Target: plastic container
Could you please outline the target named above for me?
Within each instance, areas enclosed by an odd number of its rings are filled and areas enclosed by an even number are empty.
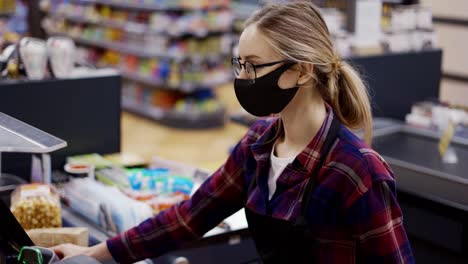
[[[24,229],[45,228],[62,227],[60,199],[54,187],[44,184],[34,183],[19,186],[12,194],[11,199],[11,210]]]

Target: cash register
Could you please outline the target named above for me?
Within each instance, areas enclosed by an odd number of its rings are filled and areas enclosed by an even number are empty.
[[[36,170],[32,174],[32,181],[38,181],[48,183],[51,181],[51,163],[49,153],[66,146],[66,142],[60,139],[3,113],[0,113],[0,159],[2,152],[13,152],[34,153],[38,162]],[[74,263],[87,263],[92,264],[100,262],[86,256],[78,256],[64,260],[60,260],[52,250],[36,246],[16,219],[5,202],[0,199],[0,216],[1,220],[0,229],[0,264],[20,263],[23,264]],[[14,189],[17,183],[21,185],[22,181],[15,181],[15,176],[10,175],[6,176],[1,174],[1,166],[0,169],[0,190],[4,190]]]
[[[0,215],[2,219],[2,223],[0,226],[0,264],[50,264],[54,263],[61,264],[76,264],[80,263],[89,264],[101,263],[92,258],[82,255],[62,260],[60,260],[56,254],[51,250],[47,248],[39,247],[35,246],[33,242],[11,212],[4,202],[0,201]]]

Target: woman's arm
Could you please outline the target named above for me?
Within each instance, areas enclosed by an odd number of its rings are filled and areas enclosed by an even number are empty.
[[[224,219],[239,210],[243,205],[243,198],[245,194],[244,171],[245,155],[248,145],[241,141],[236,146],[223,166],[205,181],[190,199],[161,212],[157,215],[144,221],[137,226],[94,247],[86,248],[70,245],[64,245],[53,248],[57,253],[66,257],[82,254],[105,259],[112,257],[119,263],[133,263],[142,259],[159,256],[165,253],[178,248],[187,243],[200,238]]]
[[[239,143],[235,146],[225,164],[203,183],[190,199],[174,206],[145,221],[133,228],[94,247],[88,248],[83,248],[75,246],[61,246],[54,248],[58,253],[62,253],[66,257],[79,254],[84,254],[103,259],[108,259],[112,257],[119,263],[133,263],[142,259],[159,256],[165,253],[178,248],[184,244],[192,241],[201,237],[227,217],[243,207],[243,201],[247,191],[244,176],[244,168],[250,153],[250,147],[266,129],[270,127],[274,120],[258,120],[246,133]],[[208,148],[200,151],[210,151]]]
[[[116,261],[122,263],[131,263],[146,258],[159,256],[165,253],[176,249],[187,243],[200,238],[224,219],[237,211],[243,206],[243,196],[245,191],[242,165],[243,161],[240,157],[239,144],[225,164],[203,183],[190,199],[159,213],[157,216],[146,220],[137,226],[107,241],[107,246],[111,254]]]
[[[414,259],[409,241],[403,225],[403,216],[395,195],[394,181],[380,181],[373,183],[371,187],[352,207],[351,213],[356,216],[356,235],[358,244],[357,251],[357,263],[387,263],[391,264],[402,263],[414,263]]]

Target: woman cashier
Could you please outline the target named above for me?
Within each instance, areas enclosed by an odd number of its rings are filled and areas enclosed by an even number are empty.
[[[176,249],[187,243],[200,238],[224,219],[240,209],[245,207],[249,228],[263,263],[413,263],[414,259],[403,225],[402,213],[395,196],[395,179],[388,165],[369,145],[371,137],[371,116],[369,100],[366,88],[356,71],[335,53],[326,24],[316,7],[307,2],[282,4],[268,4],[250,17],[240,38],[239,57],[231,59],[236,76],[234,87],[237,98],[244,109],[256,116],[265,117],[274,114],[278,115],[260,120],[254,124],[236,146],[224,165],[205,181],[190,199],[162,212],[137,226],[103,243],[90,248],[62,245],[53,249],[63,257],[84,254],[103,260],[112,258],[118,262],[130,263],[149,257],[155,257]],[[365,143],[347,128],[364,128]]]

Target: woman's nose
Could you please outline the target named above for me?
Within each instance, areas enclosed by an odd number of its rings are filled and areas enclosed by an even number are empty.
[[[242,68],[239,74],[238,78],[241,79],[248,79],[248,75],[245,69],[246,68]]]

